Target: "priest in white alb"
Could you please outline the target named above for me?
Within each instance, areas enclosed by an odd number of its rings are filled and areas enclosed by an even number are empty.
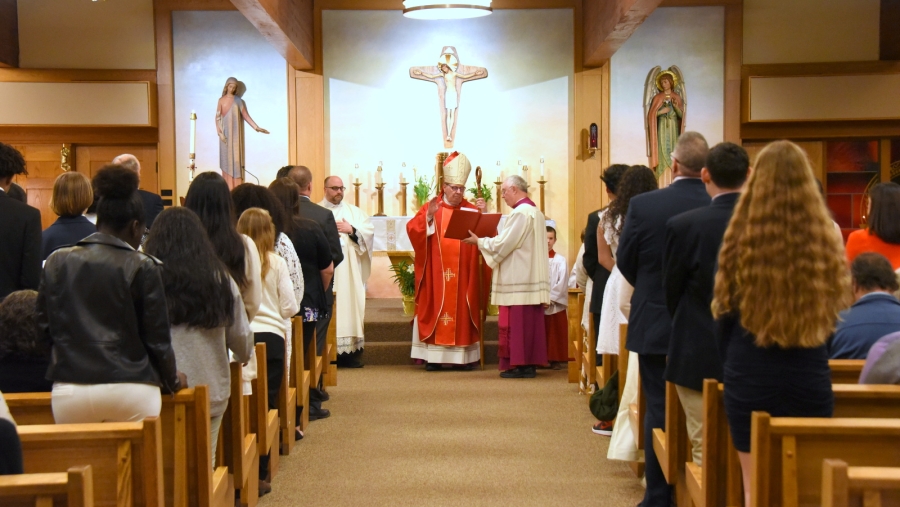
[[[513,175],[506,178],[501,187],[501,196],[513,210],[499,234],[492,238],[479,238],[470,231],[470,237],[462,241],[477,246],[493,272],[491,302],[500,307],[499,324],[499,366],[502,378],[532,378],[536,376],[536,365],[547,365],[547,345],[545,329],[544,310],[550,303],[549,278],[549,255],[544,216],[527,194],[527,184],[521,176]]]
[[[366,298],[366,284],[370,274],[374,240],[374,227],[369,216],[358,207],[343,201],[345,188],[341,178],[337,176],[330,176],[325,179],[325,199],[318,204],[333,212],[339,235],[344,261],[335,268],[334,277],[334,285],[336,293],[336,328],[338,352],[337,363],[339,367],[359,368],[363,366],[360,357],[364,348],[364,322]]]

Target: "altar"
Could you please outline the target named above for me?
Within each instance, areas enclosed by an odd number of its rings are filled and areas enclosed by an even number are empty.
[[[391,279],[390,265],[406,260],[411,263],[414,257],[413,248],[408,236],[406,226],[413,216],[372,216],[371,220],[374,226],[374,241],[372,269],[366,292],[368,298],[401,298],[398,288]],[[508,215],[503,215],[498,225],[498,233],[502,231]],[[546,220],[546,225],[556,228],[556,224],[554,220]]]

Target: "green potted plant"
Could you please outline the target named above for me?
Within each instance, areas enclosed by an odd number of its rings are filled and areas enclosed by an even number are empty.
[[[408,261],[404,260],[390,266],[390,270],[394,273],[392,278],[399,288],[403,299],[404,314],[408,316],[414,315],[415,311],[415,277],[414,268]]]
[[[417,209],[425,205],[433,191],[434,181],[434,177],[431,178],[430,183],[424,176],[420,176],[416,181],[413,190],[415,196]]]

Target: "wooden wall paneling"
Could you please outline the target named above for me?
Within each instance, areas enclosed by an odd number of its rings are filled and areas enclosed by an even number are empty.
[[[570,243],[570,253],[573,259],[579,245],[577,239],[586,224],[586,219],[589,213],[608,204],[605,189],[600,178],[603,169],[609,164],[609,113],[608,109],[609,99],[608,78],[609,80],[608,62],[604,67],[586,70],[576,74],[576,138],[572,141],[576,148],[576,154],[573,174],[570,172],[570,194],[575,198],[570,201],[571,230],[568,232],[573,239]],[[591,123],[597,123],[599,131],[599,150],[592,155],[587,151],[589,135],[589,127]]]
[[[19,63],[19,48],[18,25],[17,0],[0,0],[0,67],[18,67]]]
[[[330,174],[326,159],[324,107],[324,81],[321,75],[301,71],[293,70],[295,112],[289,135],[294,139],[295,150],[291,158],[291,164],[308,166],[313,174],[313,190],[311,198],[316,203],[324,197],[321,181]]]
[[[725,73],[724,80],[724,125],[723,140],[740,144],[741,134],[740,130],[741,124],[741,76],[743,33],[743,8],[742,3],[725,5],[724,60]]]
[[[900,1],[894,0],[881,0],[880,5],[880,21],[879,60],[900,60],[900,32],[897,28],[900,24]]]
[[[880,182],[891,182],[891,139],[880,139]]]
[[[36,208],[41,212],[42,228],[48,228],[58,217],[50,208],[53,185],[57,176],[63,172],[60,166],[61,161],[60,152],[63,144],[12,144],[12,146],[21,152],[26,162],[27,177],[21,175],[16,178],[16,183],[23,187],[27,193],[28,204]]]
[[[98,169],[111,163],[112,159],[119,155],[127,153],[133,154],[141,164],[141,174],[140,189],[155,193],[159,193],[157,166],[157,145],[77,145],[75,149],[75,169],[92,179]]]
[[[793,141],[802,149],[806,152],[809,161],[814,174],[819,181],[823,184],[823,188],[827,188],[827,180],[825,176],[825,155],[824,142],[820,141],[797,141]],[[755,165],[757,155],[770,142],[764,141],[746,141],[742,144],[750,158],[751,166]]]

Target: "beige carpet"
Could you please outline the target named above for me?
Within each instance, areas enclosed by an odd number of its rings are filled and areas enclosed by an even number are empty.
[[[584,396],[578,395],[576,385],[567,383],[564,371],[539,370],[537,379],[500,379],[497,370],[425,372],[422,366],[369,366],[359,370],[339,370],[339,386],[330,388],[331,400],[323,405],[333,412],[329,419],[312,422],[305,439],[299,442],[290,456],[282,456],[280,473],[273,482],[273,492],[260,500],[261,507],[305,505],[340,506],[491,506],[495,505],[528,506],[573,505],[632,506],[644,495],[641,485],[626,464],[605,459],[609,439],[590,432],[593,421]]]

